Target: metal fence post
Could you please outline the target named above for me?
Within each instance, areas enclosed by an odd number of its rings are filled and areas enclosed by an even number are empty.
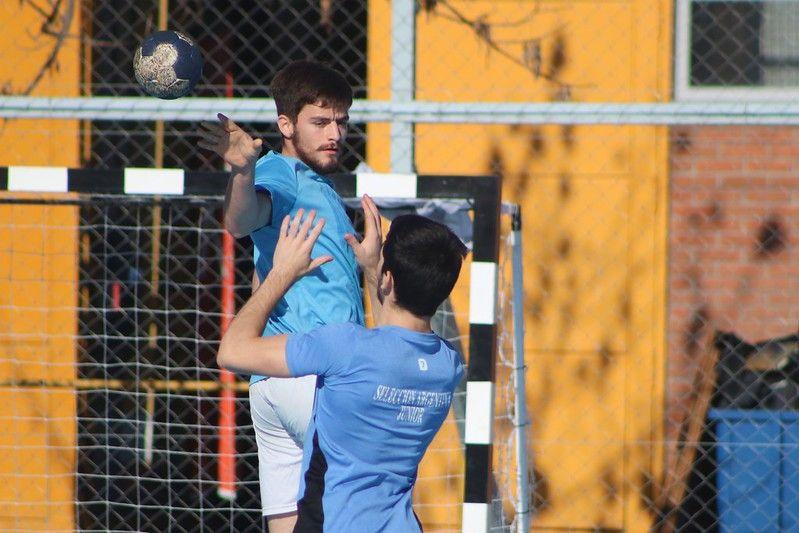
[[[391,56],[391,96],[392,102],[409,102],[414,99],[415,77],[415,49],[416,31],[415,12],[416,4],[414,0],[392,0]],[[414,156],[413,123],[393,121],[391,125],[390,144],[390,157],[391,171],[399,173],[414,173]]]

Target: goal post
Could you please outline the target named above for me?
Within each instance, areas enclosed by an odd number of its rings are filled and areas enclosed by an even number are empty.
[[[77,212],[72,223],[42,221],[41,235],[72,235],[78,280],[73,284],[75,332],[63,334],[76,345],[69,373],[59,377],[46,372],[33,379],[2,376],[17,391],[18,402],[27,396],[56,389],[76,397],[72,438],[76,439],[71,519],[77,529],[99,529],[131,524],[141,529],[168,526],[170,520],[209,530],[239,530],[258,525],[256,452],[246,402],[246,382],[231,379],[214,367],[215,347],[229,317],[232,303],[239,307],[248,294],[252,266],[248,240],[230,241],[220,222],[227,173],[133,168],[106,170],[41,167],[0,167],[0,209],[10,209],[0,221],[0,230],[10,237],[27,216],[24,208],[71,208]],[[497,304],[499,290],[509,299],[512,289],[500,287],[503,242],[500,200],[501,183],[496,177],[358,173],[332,176],[336,190],[352,206],[361,194],[368,193],[381,205],[413,209],[443,201],[461,202],[469,228],[470,254],[442,323],[451,338],[463,344],[468,365],[464,393],[455,396],[452,413],[421,466],[415,500],[421,518],[431,530],[458,527],[473,532],[509,527],[513,517],[490,509],[519,490],[497,486],[523,476],[495,476],[492,454],[498,418],[510,421],[514,413],[495,413],[496,371],[502,313]],[[13,256],[21,244],[8,241],[5,255]],[[7,271],[0,281],[13,285],[16,273]],[[20,334],[8,331],[11,343]],[[524,508],[511,501],[509,509]]]

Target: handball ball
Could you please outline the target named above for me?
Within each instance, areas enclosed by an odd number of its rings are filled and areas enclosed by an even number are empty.
[[[135,78],[147,94],[164,99],[173,99],[182,97],[190,93],[202,74],[203,61],[200,50],[196,43],[184,34],[174,31],[158,31],[147,37],[136,51],[134,58],[134,68]]]

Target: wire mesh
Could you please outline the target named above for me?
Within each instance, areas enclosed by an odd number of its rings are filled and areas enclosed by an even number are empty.
[[[533,102],[553,105],[549,124],[427,122],[414,125],[412,159],[418,173],[493,174],[503,177],[504,198],[523,205],[525,250],[528,404],[531,417],[530,483],[533,527],[543,530],[793,530],[799,513],[794,503],[796,382],[797,276],[797,134],[794,109],[783,106],[796,97],[799,3],[785,0],[527,1],[422,0],[416,3],[415,69],[412,74],[416,99],[435,102]],[[317,56],[343,71],[359,96],[377,102],[391,100],[391,3],[372,0],[365,2],[170,2],[167,24],[197,38],[206,53],[207,70],[196,94],[221,98],[269,96],[265,87],[275,71],[289,60]],[[29,2],[3,4],[0,17],[14,21],[0,37],[4,94],[138,96],[129,65],[136,44],[158,25],[158,4],[74,1],[37,9]],[[5,164],[52,163],[96,167],[153,166],[215,169],[222,164],[193,148],[196,124],[173,121],[164,113],[163,135],[152,122],[87,120],[5,121]],[[37,228],[48,221],[28,215],[14,218],[14,273],[29,272],[32,278],[0,295],[19,323],[42,323],[25,292],[44,298],[35,280],[67,283],[32,259],[43,255]],[[382,172],[390,169],[390,123],[353,124],[345,168],[362,163]],[[39,331],[15,334],[9,357],[18,379],[41,379],[69,363],[35,364]],[[617,123],[573,125],[575,110],[556,108],[558,103],[598,103]],[[32,509],[18,489],[0,487],[5,501],[17,501],[17,525]],[[268,117],[244,126],[274,146],[279,142]],[[509,459],[501,444],[510,430],[505,419],[495,446],[496,469]],[[26,413],[7,413],[25,435],[39,434]],[[460,502],[453,498],[440,525],[455,530]],[[460,495],[460,477],[443,477],[440,488]],[[689,119],[661,115],[660,106],[693,111]],[[654,107],[639,115],[615,103],[651,103]],[[164,317],[145,307],[141,318],[165,328]],[[164,375],[163,361],[150,370],[154,386]],[[440,455],[461,449],[455,432]],[[495,513],[513,517],[513,506],[495,504]],[[8,473],[25,473],[24,464],[8,464]],[[175,314],[182,321],[214,319]],[[49,58],[59,45],[58,70]],[[716,105],[725,101],[742,106],[734,110]],[[53,339],[48,349],[57,355],[60,345]],[[130,350],[130,339],[113,340]],[[70,464],[65,454],[52,464]],[[124,287],[119,298],[133,298]]]
[[[796,134],[795,128],[744,128],[688,127],[673,130],[671,146],[672,176],[670,256],[669,364],[667,374],[666,438],[671,444],[665,493],[671,492],[674,508],[667,508],[667,518],[676,525],[707,530],[741,527],[747,529],[790,530],[797,514],[790,482],[795,463],[790,414],[797,408],[793,365],[797,355],[795,333],[799,318],[795,306],[787,301],[796,294],[795,273],[799,264],[791,228],[796,222],[793,146]],[[781,475],[763,466],[772,460],[784,470]],[[772,434],[762,429],[762,416],[771,421]]]
[[[222,251],[221,204],[218,199],[171,201],[154,205],[152,201],[127,201],[110,197],[80,204],[80,234],[83,249],[79,275],[80,290],[89,296],[79,312],[77,383],[92,383],[94,387],[80,392],[77,411],[78,427],[76,490],[77,527],[81,530],[192,531],[246,530],[260,528],[257,454],[246,392],[240,385],[235,403],[236,497],[234,503],[218,496],[220,445],[219,437],[221,381],[215,358],[222,322]],[[249,294],[250,247],[242,241],[237,243],[234,291],[239,308]]]
[[[691,83],[695,86],[757,86],[796,87],[797,81],[795,28],[799,13],[799,7],[793,2],[712,2],[699,0],[691,2]]]

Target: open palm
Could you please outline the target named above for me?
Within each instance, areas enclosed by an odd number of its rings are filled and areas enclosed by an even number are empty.
[[[202,122],[200,134],[201,138],[198,142],[198,146],[215,152],[221,156],[225,162],[233,169],[244,168],[255,163],[261,151],[262,139],[254,139],[233,121],[219,112],[217,116],[219,121],[215,123],[211,122]]]
[[[344,235],[346,241],[352,249],[355,255],[357,262],[367,276],[376,276],[382,248],[381,218],[377,207],[372,198],[364,194],[361,200],[361,204],[364,212],[364,234],[363,239],[359,242],[357,238],[351,234]]]
[[[312,209],[303,220],[304,209],[299,208],[292,220],[289,215],[285,216],[282,222],[278,241],[273,254],[273,264],[272,271],[279,275],[285,275],[291,280],[296,280],[324,264],[333,260],[332,255],[325,255],[315,258],[311,257],[312,250],[324,227],[325,222],[322,217],[314,227],[316,211]]]

